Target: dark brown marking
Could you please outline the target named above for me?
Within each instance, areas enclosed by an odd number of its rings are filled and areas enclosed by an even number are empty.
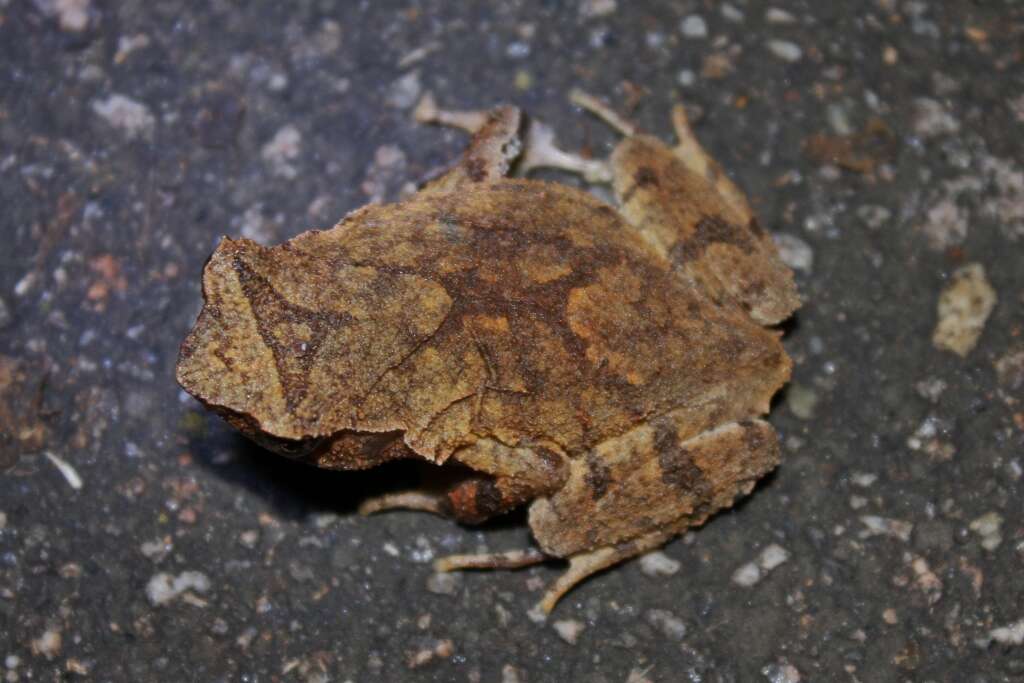
[[[657,173],[649,167],[643,166],[637,169],[634,175],[634,181],[637,187],[643,188],[651,186],[656,187],[660,185],[659,179]]]
[[[568,467],[564,458],[554,451],[544,447],[535,445],[531,448],[538,459],[539,467],[537,473],[544,483],[543,490],[538,492],[539,495],[554,492],[561,488],[568,477]]]
[[[654,447],[657,454],[663,483],[679,491],[690,494],[700,499],[710,490],[711,486],[703,472],[694,462],[691,453],[679,445],[678,433],[675,425],[671,420],[663,418],[656,421],[653,426],[655,430]]]
[[[352,317],[346,314],[311,310],[291,303],[279,294],[268,280],[241,259],[235,258],[233,265],[246,298],[250,303],[260,336],[272,353],[289,410],[294,410],[306,395],[308,374],[324,340],[330,331],[351,323]],[[306,326],[312,331],[308,339],[301,338],[296,332],[301,324]]]
[[[597,454],[590,452],[586,458],[587,468],[587,472],[584,476],[584,480],[591,491],[593,500],[598,500],[605,495],[612,481],[610,469],[602,462]]]
[[[756,248],[756,244],[748,231],[737,224],[729,222],[718,216],[703,216],[695,227],[691,235],[677,243],[671,250],[671,257],[674,263],[683,264],[699,259],[710,245],[717,243],[733,245],[745,253],[752,253]]]
[[[493,480],[489,479],[478,479],[475,488],[474,505],[478,514],[488,517],[503,511],[504,505],[503,497],[500,490]]]
[[[496,515],[506,511],[509,507],[494,480],[488,477],[472,477],[461,482],[452,488],[447,495],[447,499],[454,517],[460,522],[474,524],[482,522]]]
[[[470,156],[463,161],[463,166],[467,176],[472,182],[481,182],[487,178],[487,164],[485,160],[475,156]]]
[[[766,235],[765,231],[760,224],[756,217],[752,217],[748,224],[748,228],[757,238],[762,238]]]
[[[635,172],[633,178],[633,182],[628,189],[623,192],[620,198],[620,203],[624,205],[629,203],[639,189],[648,188],[656,188],[660,186],[660,182],[657,173],[649,167],[641,166]]]
[[[743,431],[743,437],[746,448],[751,453],[763,451],[767,445],[767,440],[764,432],[757,422],[746,420],[739,423]]]

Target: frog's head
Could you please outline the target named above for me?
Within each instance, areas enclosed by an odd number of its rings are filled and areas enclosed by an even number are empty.
[[[336,231],[313,232],[271,249],[244,239],[224,239],[207,262],[203,276],[204,306],[181,348],[175,376],[183,388],[251,439],[282,455],[308,459],[344,440],[346,452],[360,463],[331,462],[332,467],[360,466],[369,456],[353,439],[355,434],[394,433],[405,426],[375,419],[364,401],[381,376],[435,330],[452,302],[438,285],[412,275],[388,273],[365,265],[348,265],[357,259]]]

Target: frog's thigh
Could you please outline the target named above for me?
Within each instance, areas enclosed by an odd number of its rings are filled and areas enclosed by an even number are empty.
[[[736,498],[749,492],[758,479],[777,465],[779,455],[778,440],[772,426],[761,420],[731,422],[683,441],[676,436],[686,427],[661,417],[618,438],[605,442],[584,458],[571,461],[569,479],[561,489],[549,497],[536,500],[530,507],[530,527],[545,553],[570,559],[570,571],[554,586],[543,604],[552,604],[574,584],[594,572],[658,546],[687,528],[703,523],[713,512],[731,505]]]
[[[563,486],[568,476],[568,466],[564,456],[552,449],[537,444],[526,447],[512,448],[493,439],[485,438],[455,452],[452,460],[471,469],[471,474],[448,490],[447,499],[452,515],[461,522],[477,523],[508,511],[540,496],[548,495]]]
[[[627,138],[617,146],[611,158],[614,177],[613,184],[621,212],[634,227],[678,269],[700,284],[714,300],[741,306],[760,324],[774,324],[786,318],[799,304],[791,272],[781,261],[769,234],[759,226],[738,190],[722,190],[733,185],[710,180],[705,172],[691,167],[656,138],[638,135]]]

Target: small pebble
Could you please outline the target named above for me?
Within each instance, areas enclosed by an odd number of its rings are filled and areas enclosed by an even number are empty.
[[[758,559],[759,566],[766,572],[771,571],[787,561],[790,557],[789,552],[777,544],[774,543],[767,546],[762,552]]]
[[[877,481],[878,477],[876,474],[870,473],[855,472],[851,476],[851,482],[857,486],[865,488],[872,486]]]
[[[915,388],[919,396],[936,405],[947,387],[947,382],[939,378],[934,377],[930,377],[916,383]]]
[[[91,0],[55,0],[53,7],[57,14],[59,25],[62,30],[69,32],[82,32],[88,27],[89,19],[89,12],[91,8]]]
[[[751,587],[757,584],[771,571],[787,561],[790,556],[789,552],[777,544],[771,544],[765,547],[756,559],[741,566],[732,574],[732,581],[738,585],[745,587]]]
[[[583,0],[579,6],[579,13],[582,19],[587,19],[605,16],[609,15],[615,12],[617,8],[617,4],[616,0]]]
[[[761,580],[762,576],[760,568],[753,562],[749,562],[739,567],[732,575],[732,581],[738,585],[745,587],[750,587],[757,584]]]
[[[501,683],[523,683],[524,679],[520,674],[518,669],[510,663],[503,666],[502,671]]]
[[[769,51],[777,57],[787,62],[793,63],[798,61],[802,58],[803,52],[800,46],[790,41],[774,39],[769,41],[766,45]]]
[[[810,273],[813,265],[813,251],[808,243],[796,235],[789,233],[773,233],[772,236],[780,257],[784,263],[792,269]]]
[[[653,666],[648,666],[642,669],[640,668],[632,668],[628,675],[625,683],[655,683],[648,675]]]
[[[801,676],[798,670],[792,665],[784,661],[766,666],[761,669],[761,673],[772,683],[799,683],[801,680]]]
[[[809,420],[813,418],[818,401],[818,397],[815,391],[809,387],[800,384],[792,383],[789,387],[786,393],[786,402],[791,412],[800,419],[805,420]]]
[[[680,562],[668,556],[661,551],[654,551],[643,555],[640,560],[641,571],[649,576],[669,576],[678,572],[681,566]]]
[[[1007,353],[999,358],[995,363],[995,368],[999,384],[1009,391],[1014,392],[1024,389],[1024,350],[1016,350]]]
[[[1020,645],[1024,644],[1024,618],[1006,626],[996,628],[991,630],[988,635],[990,639],[1005,645]]]
[[[720,4],[720,10],[721,14],[726,20],[736,23],[744,22],[745,16],[743,11],[728,2]]]
[[[683,69],[678,73],[677,78],[678,84],[684,87],[688,87],[694,85],[696,81],[696,76],[695,72],[689,69]]]
[[[160,562],[173,548],[173,544],[160,538],[149,541],[143,542],[140,547],[141,553],[148,559],[155,562]]]
[[[681,33],[688,38],[705,38],[708,34],[708,30],[706,22],[700,15],[690,15],[683,20],[680,25]]]
[[[158,573],[151,578],[146,587],[146,594],[151,604],[158,606],[168,603],[187,591],[194,590],[203,594],[211,589],[211,582],[205,574],[197,571],[184,571],[176,577],[166,573]]]
[[[998,513],[993,511],[985,514],[977,518],[970,522],[969,528],[982,538],[981,545],[987,550],[992,551],[999,547],[1002,542],[1001,528],[1003,523],[1003,516]]]
[[[461,582],[460,575],[452,572],[435,572],[428,577],[426,584],[427,590],[432,593],[442,595],[455,595]]]
[[[959,122],[941,103],[933,99],[921,97],[914,101],[914,115],[912,125],[915,132],[923,138],[931,138],[940,135],[957,133],[960,129]]]
[[[649,623],[657,628],[668,638],[672,640],[681,640],[685,637],[687,630],[685,623],[671,612],[663,609],[651,609],[646,614],[646,618]]]
[[[779,8],[772,7],[767,10],[765,14],[765,19],[767,23],[774,24],[793,24],[797,21],[794,15],[787,11]]]
[[[865,527],[858,536],[863,539],[881,535],[899,539],[909,543],[914,527],[913,523],[902,520],[887,518],[875,515],[864,515],[859,518]]]
[[[148,135],[153,131],[156,122],[155,118],[146,105],[123,95],[113,94],[103,100],[98,100],[93,103],[92,110],[110,125],[116,129],[120,130],[129,140]]]
[[[891,219],[892,215],[891,210],[883,206],[875,205],[864,205],[857,208],[856,214],[859,219],[864,222],[867,227],[874,230],[880,229]]]
[[[570,644],[576,644],[580,634],[584,630],[585,626],[582,622],[575,620],[560,620],[554,622],[552,625],[553,628],[563,640]]]
[[[297,174],[297,170],[290,162],[298,158],[301,152],[302,134],[294,125],[288,124],[279,129],[271,140],[264,144],[261,151],[261,156],[271,167],[274,174],[292,180]]]
[[[926,595],[929,604],[935,604],[941,599],[943,586],[942,582],[936,574],[932,571],[927,562],[923,557],[918,557],[910,556],[911,568],[914,574],[914,585]]]
[[[987,280],[984,267],[979,263],[971,263],[957,269],[953,274],[949,284],[940,294],[937,307],[938,323],[933,334],[932,341],[936,348],[950,351],[964,357],[975,347],[987,320],[997,301],[997,294]]]
[[[390,107],[403,110],[411,108],[419,100],[422,90],[419,71],[413,71],[399,78],[391,84],[385,96],[385,104]]]
[[[33,654],[43,656],[49,661],[60,654],[62,646],[62,636],[60,631],[54,628],[49,628],[38,638],[31,641],[30,646]]]
[[[79,490],[83,487],[83,483],[76,469],[70,463],[50,452],[46,450],[45,455],[50,462],[55,466],[65,479],[69,486],[74,490]]]
[[[968,231],[968,216],[966,210],[951,198],[947,197],[938,201],[926,211],[924,223],[920,226],[919,230],[925,237],[930,248],[936,251],[944,251],[950,247],[960,245],[965,241]]]

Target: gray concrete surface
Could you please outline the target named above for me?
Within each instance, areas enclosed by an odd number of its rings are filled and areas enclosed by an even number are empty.
[[[188,681],[1007,681],[1024,679],[1024,124],[1024,7],[1019,2],[557,1],[459,2],[101,2],[97,0],[0,0],[0,673],[5,680]],[[521,515],[475,530],[422,514],[354,515],[360,497],[398,485],[414,474],[402,465],[367,473],[325,473],[301,467],[251,446],[181,393],[172,379],[177,347],[199,309],[199,269],[223,233],[276,243],[312,226],[325,227],[371,198],[389,200],[457,156],[463,141],[458,133],[415,126],[409,109],[426,89],[453,107],[513,101],[556,127],[565,146],[604,155],[615,136],[565,101],[571,85],[602,95],[654,133],[669,136],[668,108],[681,100],[698,112],[697,133],[753,198],[763,223],[778,235],[807,302],[786,334],[796,374],[771,415],[785,443],[783,465],[746,502],[649,558],[612,569],[573,591],[544,626],[525,613],[559,566],[434,578],[429,561],[442,553],[519,547],[529,542]],[[983,266],[987,290],[976,267],[954,291],[969,310],[997,299],[972,349],[962,356],[933,344],[940,294],[969,263]]]

